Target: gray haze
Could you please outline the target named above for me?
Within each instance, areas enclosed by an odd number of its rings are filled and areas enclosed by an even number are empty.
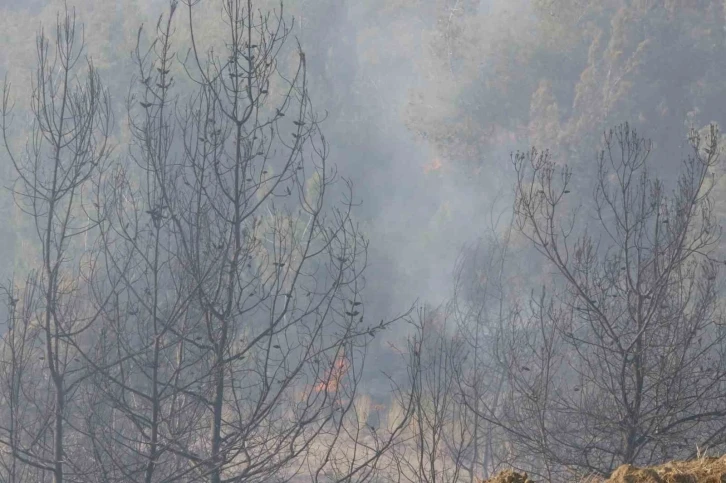
[[[726,318],[723,239],[726,193],[720,126],[726,125],[726,3],[720,1],[530,0],[283,0],[290,36],[274,59],[297,88],[296,66],[305,66],[307,91],[284,95],[284,109],[299,102],[301,114],[249,107],[273,118],[243,133],[241,121],[217,147],[244,146],[205,164],[224,103],[214,99],[224,81],[208,80],[194,60],[186,7],[194,6],[194,43],[223,58],[236,96],[284,92],[288,78],[248,80],[248,93],[238,86],[240,57],[254,64],[252,41],[230,56],[218,0],[5,0],[0,7],[0,71],[12,85],[3,112],[16,105],[0,168],[6,191],[0,199],[0,279],[9,314],[4,323],[2,383],[12,389],[12,426],[0,425],[0,443],[40,461],[21,475],[15,453],[0,461],[15,483],[40,475],[61,483],[64,448],[45,442],[64,428],[94,443],[93,461],[138,481],[161,482],[160,471],[203,471],[187,481],[221,482],[246,457],[238,481],[261,481],[305,461],[316,461],[302,481],[386,482],[391,468],[411,481],[478,482],[509,466],[551,481],[568,481],[572,474],[605,476],[623,463],[644,465],[726,448]],[[74,8],[95,71],[108,89],[113,127],[94,126],[93,142],[107,136],[116,149],[72,170],[83,190],[118,210],[90,230],[98,239],[67,250],[40,220],[59,205],[37,194],[46,186],[12,163],[10,153],[21,152],[28,173],[61,159],[31,127],[31,111],[44,103],[31,99],[38,32],[55,39],[54,25],[65,4]],[[84,288],[87,305],[68,303],[68,314],[92,308],[112,322],[100,330],[92,322],[70,335],[49,328],[63,293],[59,267],[78,262],[77,282],[99,252],[109,272]],[[319,172],[303,165],[322,133],[330,148],[327,161],[353,188],[351,219],[330,208],[346,197],[345,183],[331,184],[322,203]],[[305,449],[338,448],[344,420],[359,427],[346,445],[366,447],[344,471],[312,450],[284,456],[271,441],[293,449],[299,436]],[[309,247],[273,223],[282,220],[323,246],[319,273],[298,272],[291,280],[282,276]],[[160,41],[172,5],[170,71],[132,56],[136,42]],[[156,242],[139,249],[124,209],[144,219]],[[277,121],[269,140],[291,135],[296,141],[271,154],[256,144]],[[253,182],[259,205],[240,215],[238,187]],[[45,381],[47,388],[27,391],[35,413],[22,412],[26,377]],[[317,405],[334,415],[303,437]],[[90,81],[78,91],[74,108],[83,114],[84,101],[96,84]],[[104,162],[129,169],[83,179]],[[74,482],[102,470],[77,463]],[[320,206],[300,216],[300,205],[320,194]],[[260,11],[278,12],[280,1],[258,0]],[[125,405],[125,425],[104,420]],[[25,321],[22,350],[15,340],[20,318]],[[115,461],[116,440],[133,441]],[[249,402],[276,392],[269,407]],[[46,66],[48,83],[64,69]],[[66,343],[65,364],[51,361]],[[272,268],[254,265],[274,252]],[[290,305],[303,315],[288,323]],[[229,160],[234,167],[222,176],[219,166]],[[229,182],[238,197],[226,204]],[[349,388],[349,399],[327,400]],[[93,209],[75,208],[91,222]],[[357,242],[359,234],[370,242],[366,252]],[[247,10],[247,0],[224,0]],[[260,456],[245,445],[260,442]],[[58,250],[57,268],[47,253]],[[78,148],[77,159],[94,150]]]
[[[304,0],[286,5],[287,14],[295,17],[294,35],[299,39],[310,60],[311,94],[316,109],[330,113],[323,127],[331,146],[331,159],[338,167],[339,173],[353,181],[355,193],[361,204],[356,213],[371,241],[368,300],[382,316],[400,311],[417,299],[437,306],[450,295],[453,265],[461,248],[485,233],[492,212],[507,211],[507,201],[493,208],[492,201],[498,196],[510,199],[511,171],[508,154],[520,146],[515,139],[497,150],[490,150],[480,161],[480,176],[474,178],[458,166],[462,159],[448,159],[407,125],[410,104],[420,93],[445,98],[435,84],[442,68],[433,58],[431,30],[437,28],[437,19],[461,15],[463,2],[442,3],[410,1],[332,2],[325,0]],[[18,11],[43,12],[42,18],[49,18],[59,2],[19,2],[16,7]],[[153,25],[153,19],[164,11],[165,1],[142,2],[139,20]],[[480,2],[478,9],[484,15],[515,6],[510,2]],[[120,96],[126,94],[126,75],[109,77],[109,83],[118,86]],[[113,52],[113,46],[101,46],[112,51],[116,64],[107,67],[109,73],[128,57],[125,53]],[[134,32],[123,32],[118,24],[112,24],[111,38],[118,36],[133,39]],[[30,73],[16,70],[10,70],[11,81],[22,82]],[[427,171],[435,159],[442,159],[442,169]],[[25,25],[27,43],[37,23]],[[85,20],[83,6],[78,5],[78,20]],[[119,111],[116,122],[123,122],[124,114]],[[426,101],[436,110],[436,99]],[[29,69],[31,57],[22,60]],[[93,35],[93,23],[85,27]],[[446,87],[454,92],[456,83]]]

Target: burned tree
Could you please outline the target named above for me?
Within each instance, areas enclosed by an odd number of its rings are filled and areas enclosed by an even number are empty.
[[[720,281],[716,251],[721,232],[713,211],[713,173],[718,157],[718,132],[712,125],[706,137],[690,132],[692,152],[684,162],[673,194],[651,171],[649,143],[626,124],[605,133],[604,148],[598,155],[593,208],[594,227],[570,201],[574,173],[566,167],[558,167],[545,152],[518,153],[513,160],[517,172],[516,225],[558,275],[548,288],[534,296],[529,310],[521,312],[499,344],[498,356],[508,375],[505,413],[498,421],[512,437],[512,444],[533,456],[529,466],[551,479],[560,479],[566,470],[604,475],[622,463],[646,464],[658,460],[689,456],[699,447],[723,445],[726,400],[723,315],[720,310]]]
[[[368,344],[394,321],[367,321],[363,293],[368,242],[355,224],[352,184],[337,175],[308,93],[305,53],[286,42],[291,32],[281,9],[262,13],[249,1],[221,1],[225,52],[200,46],[196,26],[199,2],[171,0],[168,14],[159,18],[151,46],[144,48],[142,28],[132,56],[138,73],[127,99],[130,146],[108,170],[109,100],[89,60],[88,81],[73,91],[73,70],[79,58],[71,15],[58,28],[60,84],[55,67],[47,63],[47,41],[39,41],[40,65],[34,97],[35,129],[25,157],[11,155],[19,177],[18,200],[38,227],[42,261],[23,288],[7,288],[10,330],[4,335],[0,373],[9,410],[2,414],[0,442],[12,450],[1,462],[11,481],[84,481],[125,482],[310,480],[368,481],[375,477],[378,462],[400,435],[410,416],[410,404],[379,429],[360,422],[359,385]],[[191,36],[187,57],[177,55],[172,42],[178,18]],[[10,103],[6,90],[3,106],[3,129],[7,134]]]
[[[57,22],[53,42],[41,31],[37,37],[38,64],[32,82],[32,123],[25,150],[17,153],[11,141],[12,104],[9,97],[9,85],[5,85],[2,107],[2,129],[4,145],[18,178],[12,188],[18,207],[32,218],[40,254],[22,288],[7,288],[9,323],[3,342],[3,361],[9,387],[3,391],[10,412],[8,425],[2,424],[1,441],[11,449],[12,469],[9,474],[10,481],[45,481],[50,474],[54,482],[75,481],[88,477],[87,461],[72,457],[83,452],[79,426],[81,410],[77,394],[89,372],[78,344],[85,337],[99,315],[87,305],[87,280],[95,275],[94,258],[84,251],[97,223],[97,211],[90,201],[91,182],[101,175],[108,163],[110,152],[109,140],[111,125],[110,99],[91,61],[84,58],[82,36],[76,24],[75,14],[66,10]]]
[[[451,327],[447,327],[447,315],[444,310],[432,310],[420,309],[414,326],[415,334],[409,339],[407,349],[409,360],[408,366],[412,411],[411,420],[406,432],[406,438],[391,451],[395,471],[388,477],[397,481],[418,482],[453,482],[462,481],[465,469],[466,454],[472,446],[471,429],[468,425],[468,412],[458,396],[455,374],[460,371],[463,362],[465,345],[461,338],[452,337]]]

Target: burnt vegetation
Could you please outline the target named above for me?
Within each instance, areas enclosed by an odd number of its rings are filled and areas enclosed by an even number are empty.
[[[724,264],[718,203],[721,138],[716,124],[686,134],[687,151],[674,177],[660,177],[659,150],[629,123],[616,124],[595,141],[592,134],[575,139],[589,148],[587,160],[569,164],[541,146],[511,155],[512,191],[502,214],[492,210],[486,236],[462,250],[455,266],[451,296],[437,308],[423,303],[381,319],[366,298],[367,285],[389,283],[368,276],[369,240],[356,213],[360,203],[352,181],[339,173],[323,130],[326,115],[314,107],[308,58],[282,3],[267,11],[250,0],[221,0],[215,40],[200,24],[200,10],[212,2],[172,0],[154,25],[138,27],[131,56],[134,72],[124,96],[110,90],[86,50],[84,29],[71,6],[59,13],[56,25],[38,31],[28,113],[18,116],[10,83],[4,83],[0,118],[5,160],[13,173],[8,189],[31,234],[23,271],[0,287],[5,317],[0,340],[0,482],[145,482],[481,482],[508,467],[542,480],[565,481],[608,476],[622,464],[642,465],[722,451],[726,445],[726,319],[723,312]],[[386,383],[387,397],[375,399],[370,389],[373,380]],[[444,166],[438,158],[423,167],[426,175]],[[568,151],[569,161],[585,150],[580,144]],[[546,82],[536,92],[549,103]]]

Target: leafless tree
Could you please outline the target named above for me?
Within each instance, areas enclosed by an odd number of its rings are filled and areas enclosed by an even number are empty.
[[[24,381],[38,375],[38,368],[42,362],[38,358],[38,351],[35,344],[38,339],[39,326],[29,323],[33,318],[33,306],[29,304],[17,304],[21,299],[17,288],[11,285],[4,289],[8,316],[6,323],[7,332],[3,340],[2,351],[2,364],[0,368],[2,375],[2,401],[4,410],[2,416],[3,444],[11,450],[3,453],[2,463],[4,481],[12,482],[26,481],[40,473],[22,463],[22,457],[16,457],[12,448],[19,448],[33,430],[25,423],[33,419],[26,405],[27,390]],[[35,294],[26,292],[35,290],[37,286],[33,281],[25,286],[22,300],[36,300]]]
[[[368,323],[363,296],[367,243],[351,213],[356,204],[350,182],[339,177],[328,160],[329,148],[308,95],[305,54],[285,46],[291,31],[281,9],[267,13],[254,9],[251,1],[220,1],[227,50],[221,55],[198,45],[195,21],[200,2],[171,2],[168,14],[159,18],[151,46],[144,48],[141,28],[133,57],[138,73],[126,102],[132,144],[109,170],[110,100],[89,60],[88,81],[77,86],[73,70],[81,57],[74,17],[67,12],[57,31],[57,66],[48,60],[48,42],[40,35],[38,71],[33,100],[35,123],[25,156],[14,155],[8,131],[11,109],[7,86],[2,102],[4,141],[19,177],[14,193],[36,226],[41,248],[40,266],[21,287],[7,287],[8,329],[3,339],[1,373],[7,410],[2,415],[0,442],[12,450],[0,462],[10,481],[55,481],[150,482],[313,481],[365,482],[377,479],[380,460],[404,431],[414,406],[404,386],[398,389],[402,411],[376,428],[359,392],[368,343],[398,319]],[[189,52],[182,60],[173,50],[174,19],[182,17],[192,37]],[[192,91],[180,90],[173,76],[185,73]],[[341,203],[331,198],[333,187],[343,187]]]
[[[5,148],[18,176],[13,191],[18,206],[33,219],[41,254],[35,270],[25,281],[22,298],[15,295],[19,291],[8,288],[10,324],[4,340],[4,364],[10,371],[8,392],[10,413],[9,424],[3,426],[2,441],[12,449],[13,469],[10,474],[11,481],[21,481],[19,462],[38,471],[27,475],[35,481],[45,481],[50,474],[55,483],[83,480],[87,470],[84,460],[69,457],[76,452],[82,453],[80,432],[76,429],[79,409],[75,395],[88,373],[75,345],[94,323],[97,315],[84,302],[85,282],[94,272],[93,258],[84,255],[87,234],[94,230],[93,207],[89,202],[90,182],[104,171],[111,151],[108,142],[112,120],[109,97],[92,63],[83,56],[83,37],[76,25],[74,13],[66,10],[57,22],[53,43],[42,30],[37,37],[38,65],[32,80],[32,105],[33,120],[24,152],[18,153],[12,148],[10,129],[12,106],[9,96],[9,84],[5,84],[2,107],[2,129]],[[79,74],[85,62],[86,75]]]
[[[506,435],[501,428],[491,422],[501,414],[501,403],[506,384],[506,371],[502,370],[495,356],[496,344],[510,322],[512,312],[516,310],[517,301],[512,296],[507,271],[512,269],[510,239],[513,226],[511,217],[502,229],[501,224],[507,212],[496,214],[492,211],[488,237],[463,250],[455,268],[454,292],[448,310],[455,327],[455,335],[462,343],[457,349],[463,359],[452,376],[456,381],[457,401],[466,417],[467,436],[470,441],[467,450],[462,456],[460,463],[470,482],[488,478],[506,464],[511,464],[505,450]]]
[[[186,65],[199,90],[177,114],[183,145],[180,164],[155,172],[160,178],[160,198],[172,224],[182,266],[193,287],[193,297],[201,322],[197,338],[189,342],[204,353],[203,380],[190,394],[202,401],[205,412],[197,421],[208,428],[191,445],[169,440],[172,451],[188,459],[189,464],[212,481],[264,481],[289,479],[304,466],[317,480],[336,449],[346,414],[352,409],[362,365],[358,365],[370,336],[386,328],[387,323],[366,324],[361,297],[367,242],[358,231],[350,211],[354,204],[350,182],[345,181],[346,192],[342,207],[325,201],[336,176],[328,162],[328,147],[307,94],[305,55],[300,49],[290,76],[278,60],[290,32],[281,10],[265,13],[255,10],[251,1],[223,1],[222,13],[226,26],[224,57],[209,50],[205,58],[195,39],[195,2],[186,5],[192,39],[191,58]],[[376,459],[376,453],[349,469],[352,475]]]
[[[96,337],[103,349],[95,366],[93,411],[88,412],[88,425],[98,471],[105,481],[180,481],[190,471],[183,457],[169,450],[167,441],[189,444],[198,437],[196,424],[203,411],[201,400],[190,395],[190,388],[200,383],[205,355],[198,345],[200,326],[198,308],[192,304],[194,288],[182,265],[163,193],[174,188],[165,183],[174,154],[174,101],[170,69],[173,62],[171,47],[172,23],[178,5],[173,1],[168,15],[160,17],[156,27],[156,40],[144,51],[141,46],[143,28],[138,31],[138,41],[133,56],[138,72],[127,101],[128,119],[132,139],[128,154],[98,186],[96,203],[103,212],[96,249],[103,254],[103,276],[93,282],[93,298],[103,321]]]
[[[389,475],[390,481],[413,482],[453,482],[462,481],[463,463],[471,444],[470,429],[468,425],[466,408],[457,397],[456,374],[464,358],[461,350],[464,346],[461,339],[454,336],[453,327],[447,325],[447,314],[445,310],[433,310],[421,308],[414,326],[414,333],[409,340],[407,346],[410,395],[413,413],[403,439],[390,451],[394,471]]]
[[[717,129],[712,125],[707,135],[690,132],[692,153],[685,161],[672,196],[650,169],[650,144],[626,123],[604,134],[604,148],[597,156],[597,174],[593,196],[594,228],[577,205],[570,192],[575,174],[566,167],[558,167],[545,152],[518,153],[513,157],[517,178],[515,222],[520,230],[556,272],[555,281],[531,298],[530,309],[519,312],[498,343],[497,357],[507,374],[506,413],[495,421],[506,429],[518,453],[531,455],[524,464],[551,480],[564,479],[567,471],[605,475],[622,463],[646,464],[665,459],[689,456],[696,447],[723,445],[726,400],[723,317],[719,300],[722,283],[718,273],[717,245],[721,232],[713,211],[712,188],[719,149]]]

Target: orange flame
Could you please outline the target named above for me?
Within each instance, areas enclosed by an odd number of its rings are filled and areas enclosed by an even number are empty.
[[[443,164],[441,160],[438,158],[434,158],[431,162],[425,165],[424,166],[424,174],[427,174],[434,171],[437,171],[442,168]]]
[[[319,392],[323,391],[332,392],[337,391],[342,379],[347,372],[349,366],[349,362],[343,356],[339,356],[332,366],[332,368],[327,371],[324,380],[315,385],[314,391]]]

